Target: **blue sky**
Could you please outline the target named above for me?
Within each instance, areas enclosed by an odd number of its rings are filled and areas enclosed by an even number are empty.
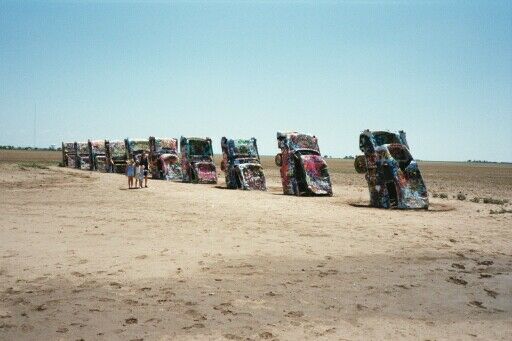
[[[293,130],[317,134],[323,155],[341,156],[358,154],[358,134],[365,129],[406,130],[412,153],[416,158],[434,160],[455,160],[480,159],[512,162],[512,3],[507,1],[359,1],[150,2],[104,2],[100,1],[16,2],[1,1],[0,9],[0,144],[33,145],[34,106],[37,113],[36,144],[43,147],[65,140],[159,136],[211,136],[214,141],[214,151],[220,152],[220,137],[257,137],[262,155],[277,153],[276,130]]]

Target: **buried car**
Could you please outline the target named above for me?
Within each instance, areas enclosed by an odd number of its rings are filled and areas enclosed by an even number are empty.
[[[213,155],[212,142],[210,138],[197,138],[193,137],[189,138],[182,136],[180,140],[181,160],[182,173],[183,177],[183,182],[204,183],[209,183],[213,184],[217,183],[217,177],[216,168],[213,159]]]
[[[223,155],[223,159],[221,165],[221,169],[225,172],[226,186],[231,189],[258,190],[266,190],[266,182],[257,147],[257,143],[255,138],[245,139],[228,139],[224,136],[221,140],[221,146]]]
[[[77,156],[76,143],[74,142],[62,142],[62,165],[65,167],[73,168],[77,168]]]
[[[327,165],[320,153],[318,143],[318,139],[312,135],[302,134],[295,132],[287,132],[285,133],[277,132],[278,147],[281,149],[281,153],[277,154],[275,158],[276,165],[280,167],[280,171],[283,189],[283,194],[296,195],[333,195],[332,186],[329,175]]]
[[[126,144],[124,140],[116,140],[114,141],[108,141],[108,147],[113,167],[113,171],[116,173],[125,173],[128,157],[128,150]]]
[[[175,181],[182,181],[182,175],[178,151],[178,140],[175,138],[161,138],[149,137],[149,149],[150,147],[149,160],[151,165],[152,179],[165,179]]]
[[[91,169],[102,172],[110,172],[111,170],[110,155],[108,145],[108,141],[104,140],[89,140],[88,145],[89,143],[89,148],[90,152],[92,165]]]
[[[140,161],[143,153],[149,154],[150,148],[149,143],[149,139],[145,139],[139,138],[134,139],[126,138],[125,141],[128,152],[129,159],[136,161]]]
[[[411,155],[404,130],[397,134],[386,131],[373,131],[365,130],[360,135],[359,142],[360,150],[365,154],[356,157],[354,166],[358,173],[364,173],[367,181],[370,194],[370,205],[374,207],[408,209],[427,209],[429,205],[428,195],[426,187],[417,164]]]
[[[91,153],[90,155],[89,143],[87,142],[76,142],[77,158],[77,168],[84,170],[92,170]]]

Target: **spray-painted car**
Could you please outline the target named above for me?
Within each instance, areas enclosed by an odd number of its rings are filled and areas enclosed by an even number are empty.
[[[110,154],[113,167],[115,173],[125,173],[126,169],[127,161],[129,156],[125,141],[123,140],[117,140],[113,141],[108,141],[108,147]]]
[[[213,155],[212,142],[210,138],[181,137],[180,141],[181,157],[181,163],[183,178],[183,182],[206,183],[217,184],[217,177],[216,168],[213,159]]]
[[[91,156],[88,142],[76,142],[77,154],[77,168],[84,170],[91,170],[92,168]]]
[[[326,162],[322,158],[318,144],[318,139],[312,135],[302,134],[295,132],[287,132],[285,133],[277,132],[278,147],[281,149],[281,153],[277,154],[275,159],[276,165],[280,166],[280,171],[283,189],[283,194],[296,195],[332,195],[332,186]]]
[[[163,179],[175,181],[182,181],[182,177],[181,166],[179,161],[178,146],[178,140],[175,138],[161,138],[149,137],[149,144],[150,149],[149,158],[151,166],[152,174],[152,178],[157,179]]]
[[[88,145],[89,143],[89,148],[91,157],[92,165],[92,170],[103,172],[111,172],[110,154],[109,149],[109,145],[108,141],[104,140],[89,140]]]
[[[62,165],[65,167],[73,168],[77,168],[77,156],[76,143],[74,142],[62,142]]]
[[[228,139],[224,136],[221,140],[221,146],[223,155],[223,159],[221,165],[221,169],[225,172],[226,186],[231,189],[258,190],[266,190],[266,182],[257,147],[257,143],[255,138],[245,139]]]
[[[125,140],[125,141],[128,151],[129,158],[135,161],[140,161],[143,153],[149,154],[150,149],[149,144],[149,139],[141,139],[143,138],[131,139],[129,138]]]
[[[357,173],[365,173],[370,195],[370,202],[372,207],[410,209],[427,209],[429,204],[428,195],[426,187],[417,164],[410,153],[405,132],[401,131],[397,134],[386,131],[372,131],[366,130],[360,135],[359,142],[360,150],[365,154],[356,157],[355,166]]]

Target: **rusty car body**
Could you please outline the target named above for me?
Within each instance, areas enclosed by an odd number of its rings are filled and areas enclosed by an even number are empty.
[[[110,141],[109,139],[108,143],[108,147],[114,172],[117,173],[125,173],[126,169],[127,161],[129,156],[128,151],[125,140],[116,140]]]
[[[374,207],[385,208],[412,209],[428,209],[429,202],[427,189],[417,164],[410,152],[404,131],[394,133],[387,131],[375,131],[365,130],[359,136],[359,146],[364,155],[357,156],[355,160],[355,168],[358,173],[364,173],[367,181],[370,194],[370,205]]]
[[[180,137],[181,165],[183,178],[183,182],[187,182],[213,184],[217,183],[217,177],[216,168],[213,159],[213,153],[212,142],[210,138],[184,137]]]
[[[142,138],[136,138],[132,139],[128,138],[125,141],[129,159],[131,159],[134,161],[140,161],[143,153],[149,154],[150,148],[149,144],[149,140],[147,137],[146,139]]]
[[[223,157],[222,161],[221,168],[225,173],[226,187],[232,189],[255,190],[266,190],[266,182],[258,151],[256,139],[253,137],[249,139],[229,139],[223,136],[221,140],[221,145]]]
[[[110,154],[109,145],[108,141],[104,140],[89,140],[88,142],[92,165],[90,169],[101,172],[111,172]]]
[[[284,194],[293,195],[327,195],[329,196],[333,195],[331,182],[326,162],[321,155],[318,143],[316,136],[294,132],[277,132],[278,147],[282,150],[275,158],[276,165],[280,167],[280,172]]]
[[[174,181],[182,181],[182,175],[178,149],[178,140],[175,138],[161,138],[149,137],[149,161],[151,165],[152,179],[164,179]]]
[[[92,166],[90,150],[88,142],[76,142],[77,158],[77,168],[84,170],[92,170]]]
[[[62,142],[62,166],[72,168],[77,168],[77,154],[76,143],[74,142]]]

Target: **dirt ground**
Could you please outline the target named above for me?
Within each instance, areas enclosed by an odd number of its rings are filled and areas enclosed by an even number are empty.
[[[269,156],[263,159],[269,188],[268,192],[249,192],[225,189],[222,174],[217,186],[150,181],[147,189],[127,190],[125,176],[67,169],[29,161],[59,160],[58,152],[46,155],[0,151],[0,340],[62,340],[174,340],[187,339],[274,340],[325,339],[342,340],[403,339],[426,340],[512,340],[512,216],[510,204],[499,205],[469,202],[476,197],[512,200],[512,165],[420,163],[431,196],[432,211],[403,211],[353,207],[350,203],[368,201],[368,193],[363,176],[355,173],[351,161],[328,159],[334,190],[334,197],[295,197],[282,195],[277,169]],[[462,201],[452,198],[461,191],[469,200]],[[434,194],[447,194],[448,199],[434,198]]]

